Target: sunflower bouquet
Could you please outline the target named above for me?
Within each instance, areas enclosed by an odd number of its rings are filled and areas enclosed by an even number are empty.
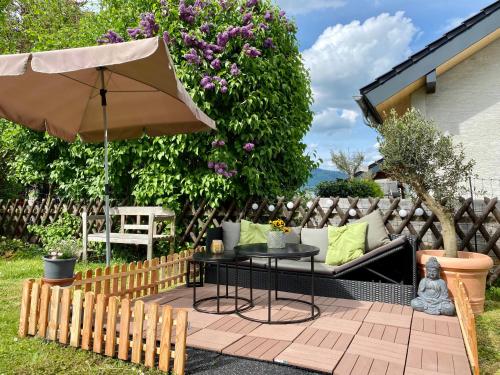
[[[277,220],[270,221],[269,223],[271,226],[271,231],[275,231],[279,232],[288,233],[290,232],[290,228],[285,226],[285,222],[281,219],[277,219]]]

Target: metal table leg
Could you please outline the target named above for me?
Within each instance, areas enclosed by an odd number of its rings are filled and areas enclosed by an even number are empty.
[[[278,271],[278,258],[275,258],[275,270],[274,274],[275,278],[275,299],[277,303],[278,299],[278,276],[279,278]]]
[[[314,282],[315,278],[314,271],[314,256],[311,256],[311,317],[314,318],[314,314],[315,310],[314,306]]]
[[[217,303],[217,313],[220,313],[220,264],[221,263],[217,262],[216,267],[217,277],[216,275],[217,291],[217,299],[216,297]]]
[[[271,258],[268,258],[268,281],[267,285],[268,289],[268,321],[270,324],[271,320],[271,285],[272,281],[271,276]]]

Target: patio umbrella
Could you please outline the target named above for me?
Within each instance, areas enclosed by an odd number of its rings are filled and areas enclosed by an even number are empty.
[[[45,131],[54,136],[70,142],[78,136],[85,142],[104,142],[106,251],[106,261],[109,266],[111,256],[110,241],[108,158],[108,140],[120,140],[137,138],[145,134],[152,136],[170,135],[215,129],[215,123],[196,106],[176,76],[168,48],[162,39],[156,37],[130,42],[90,47],[0,56],[0,117],[39,131]]]

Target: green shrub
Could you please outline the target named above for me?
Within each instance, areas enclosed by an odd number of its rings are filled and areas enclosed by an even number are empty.
[[[78,217],[67,212],[63,212],[55,222],[45,226],[39,225],[32,225],[28,226],[28,230],[39,237],[44,249],[46,253],[48,253],[59,248],[62,242],[75,239],[75,234],[79,232],[81,223],[81,219]]]
[[[11,239],[2,236],[0,239],[0,258],[31,258],[35,256],[42,255],[43,252],[41,248],[33,244],[29,244],[17,239]]]
[[[371,197],[383,197],[383,192],[379,184],[372,180],[362,179],[353,179],[351,180],[346,180],[326,181],[319,183],[316,187],[316,195],[322,197],[358,197],[362,198]]]

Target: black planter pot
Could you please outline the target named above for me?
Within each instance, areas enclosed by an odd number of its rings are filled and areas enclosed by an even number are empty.
[[[44,256],[44,279],[68,279],[73,278],[74,274],[74,270],[77,259],[76,257],[68,259],[52,259],[48,256]]]

